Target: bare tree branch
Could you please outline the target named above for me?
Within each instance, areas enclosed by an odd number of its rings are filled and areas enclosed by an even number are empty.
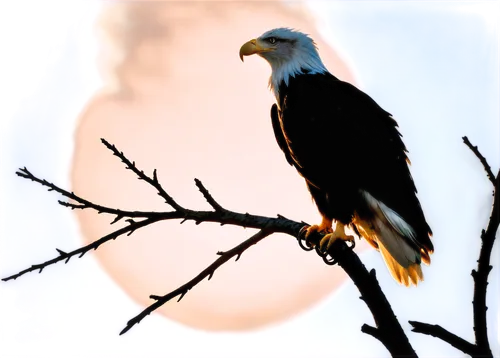
[[[297,238],[301,247],[308,251],[314,249],[325,262],[331,265],[336,263],[343,268],[359,289],[362,299],[371,311],[375,321],[375,327],[365,324],[361,330],[379,340],[389,351],[393,357],[418,357],[400,325],[376,278],[375,270],[368,271],[358,257],[346,243],[340,240],[333,243],[325,253],[319,249],[320,234],[313,234],[306,240],[303,234],[308,224],[287,219],[280,215],[276,218],[272,218],[230,211],[222,207],[213,197],[201,181],[195,178],[195,184],[213,210],[209,211],[198,211],[187,209],[178,204],[159,183],[156,170],[151,178],[141,170],[113,145],[102,139],[103,144],[142,180],[154,187],[158,193],[174,210],[165,212],[128,211],[111,208],[90,202],[43,179],[39,179],[25,168],[19,170],[16,174],[22,177],[37,182],[51,191],[55,191],[74,202],[59,201],[60,205],[73,209],[92,209],[98,212],[115,216],[111,225],[122,219],[129,224],[87,245],[69,252],[56,248],[59,256],[40,264],[34,265],[11,276],[4,278],[3,281],[13,280],[32,271],[41,271],[46,267],[62,261],[66,263],[75,255],[81,257],[91,250],[95,250],[102,244],[125,234],[130,235],[136,230],[159,221],[177,219],[182,223],[190,219],[197,224],[204,222],[215,222],[251,228],[260,229],[256,234],[228,251],[217,253],[221,256],[194,278],[171,292],[163,296],[151,295],[155,302],[129,321],[120,334],[125,333],[155,310],[175,297],[180,296],[179,300],[191,289],[206,278],[210,279],[215,270],[235,256],[237,261],[244,251],[273,233],[286,233]],[[412,321],[413,331],[437,337],[468,354],[474,357],[492,357],[487,335],[486,312],[486,291],[488,275],[491,269],[490,259],[495,237],[500,221],[499,186],[500,171],[496,178],[486,160],[477,149],[464,136],[464,142],[480,160],[495,187],[493,208],[488,228],[481,233],[482,246],[477,270],[471,271],[475,283],[473,304],[474,312],[474,327],[476,338],[476,344],[472,344],[448,331],[440,326]]]
[[[171,292],[163,296],[150,295],[150,298],[157,301],[149,306],[138,315],[127,322],[126,326],[120,333],[120,335],[124,334],[134,326],[139,323],[148,315],[158,308],[172,299],[180,295],[178,302],[182,299],[187,292],[204,279],[208,277],[209,281],[216,270],[230,259],[236,256],[236,260],[238,260],[242,253],[272,233],[263,229],[258,232],[254,235],[229,251],[219,253],[220,257],[190,281]]]
[[[51,183],[44,179],[41,179],[35,176],[25,167],[19,169],[16,173],[18,176],[38,183],[43,186],[47,187],[49,191],[54,191],[68,198],[80,203],[80,205],[61,201],[58,201],[60,205],[74,209],[85,209],[89,208],[95,210],[100,214],[105,213],[111,214],[123,217],[146,217],[150,216],[151,212],[130,211],[126,211],[118,209],[114,209],[93,203],[77,195],[73,192],[67,191]]]
[[[197,224],[204,222],[214,222],[258,229],[269,228],[274,233],[285,233],[296,237],[304,224],[287,219],[273,218],[266,217],[244,213],[239,213],[226,210],[222,212],[208,211],[199,211],[187,210],[184,212],[170,211],[172,212],[138,212],[107,208],[102,206],[95,205],[105,210],[101,211],[117,216],[111,223],[115,223],[118,219],[128,218],[129,225],[119,229],[85,246],[69,252],[66,252],[57,248],[59,256],[40,264],[36,264],[13,275],[3,278],[2,281],[14,280],[21,276],[30,272],[37,271],[41,272],[46,267],[62,261],[68,262],[71,257],[78,255],[81,257],[91,250],[95,250],[104,243],[115,239],[124,234],[130,235],[136,230],[159,221],[179,219],[183,222],[189,220],[193,221]],[[139,221],[135,221],[131,218],[144,217],[146,219]],[[89,202],[88,208],[93,208],[94,204]]]
[[[307,250],[315,249],[327,264],[338,263],[352,279],[362,294],[362,298],[368,306],[374,316],[376,327],[364,326],[363,331],[379,339],[387,348],[393,357],[417,357],[380,287],[376,278],[374,269],[369,273],[356,254],[341,239],[331,245],[327,252],[320,252],[318,244],[323,235],[318,234],[311,235],[305,244],[303,234],[306,223],[289,220],[280,215],[276,218],[233,212],[222,207],[199,180],[195,179],[196,185],[213,210],[209,211],[197,211],[184,208],[177,203],[159,183],[155,169],[152,177],[148,176],[115,147],[103,139],[103,144],[125,163],[126,167],[143,180],[154,187],[158,193],[174,210],[166,212],[144,212],[115,209],[96,204],[84,199],[32,174],[25,167],[16,174],[22,177],[36,182],[76,202],[76,203],[58,201],[61,205],[74,209],[91,209],[114,216],[111,225],[120,220],[127,221],[128,225],[109,234],[84,247],[68,252],[58,249],[59,256],[41,264],[35,265],[16,274],[2,279],[5,281],[12,280],[29,272],[42,270],[46,267],[61,261],[67,262],[70,258],[77,255],[81,256],[104,243],[125,234],[130,235],[136,230],[159,221],[177,219],[182,223],[190,219],[197,224],[204,222],[217,222],[222,225],[227,224],[250,228],[261,229],[258,233],[227,252],[219,252],[220,257],[193,279],[175,290],[163,296],[151,295],[157,301],[128,322],[121,334],[125,333],[153,311],[173,298],[178,296],[182,297],[197,284],[205,278],[210,279],[216,269],[233,257],[239,258],[244,251],[264,238],[274,233],[284,233],[296,237],[303,248]],[[138,218],[143,218],[139,221],[134,221]]]
[[[493,357],[489,342],[487,330],[487,314],[486,297],[487,293],[488,277],[492,267],[490,263],[491,256],[496,236],[500,223],[500,169],[496,177],[492,173],[491,168],[484,157],[475,146],[471,144],[467,137],[463,137],[464,142],[482,163],[487,175],[494,187],[492,210],[488,225],[486,230],[482,230],[481,237],[482,242],[477,269],[473,269],[471,274],[474,280],[473,316],[475,340],[475,345],[459,337],[440,326],[414,321],[409,322],[413,327],[413,331],[439,338],[475,358],[486,358]]]
[[[367,330],[368,324],[362,327],[363,332],[371,335],[376,338],[386,347],[393,357],[418,357],[410,343],[380,286],[376,278],[376,274],[374,268],[369,272],[356,254],[341,240],[338,240],[331,245],[332,248],[328,252],[346,272],[357,287],[361,294],[361,298],[366,304],[370,310],[375,320],[376,328]]]
[[[489,274],[492,268],[490,261],[493,248],[500,221],[500,169],[495,180],[493,205],[491,214],[487,229],[482,231],[481,236],[482,243],[478,263],[477,270],[472,270],[472,274],[474,281],[473,316],[475,337],[477,347],[478,347],[480,356],[488,357],[492,355],[487,332],[487,309],[486,302],[488,279]]]
[[[492,171],[490,166],[485,158],[479,151],[477,146],[473,146],[466,135],[462,137],[463,141],[467,146],[476,156],[480,161],[482,164],[487,174],[487,176],[491,183],[495,186],[495,177]]]
[[[139,179],[144,181],[153,186],[169,205],[173,207],[175,211],[163,212],[128,211],[106,207],[86,200],[72,192],[67,191],[48,181],[35,176],[26,168],[19,169],[16,174],[21,177],[38,183],[48,188],[49,191],[54,191],[80,204],[59,201],[60,205],[74,209],[93,209],[100,214],[104,213],[116,216],[111,224],[123,219],[129,224],[83,247],[67,252],[56,248],[59,256],[40,264],[34,265],[15,274],[1,279],[5,281],[13,280],[29,272],[37,271],[41,272],[46,267],[62,261],[68,262],[72,257],[77,255],[81,257],[91,250],[96,250],[99,246],[124,234],[130,235],[136,230],[159,221],[177,219],[182,219],[181,223],[191,219],[197,224],[204,222],[217,222],[223,224],[230,224],[244,227],[262,229],[271,228],[268,234],[279,232],[296,236],[304,224],[296,222],[283,218],[272,218],[229,211],[221,207],[210,194],[199,179],[195,179],[195,183],[209,204],[213,207],[216,211],[200,211],[188,210],[179,205],[165,190],[158,181],[156,170],[154,170],[152,179],[141,170],[113,145],[102,139],[103,144],[112,151],[114,155],[120,158],[122,162],[126,164],[126,168],[138,175]],[[136,222],[134,218],[145,218]]]
[[[80,258],[84,256],[88,251],[95,250],[104,243],[115,239],[124,234],[131,235],[136,230],[164,219],[160,217],[152,217],[136,222],[131,219],[128,225],[109,234],[95,241],[90,244],[72,251],[70,252],[66,252],[57,248],[55,249],[59,254],[59,256],[40,264],[36,264],[13,275],[3,278],[2,281],[14,280],[23,275],[30,272],[36,271],[38,270],[40,274],[45,267],[49,266],[62,261],[66,263],[73,257],[77,255]]]
[[[153,172],[153,178],[146,175],[143,170],[139,170],[135,165],[135,162],[132,162],[125,157],[123,153],[119,151],[116,147],[108,142],[103,138],[101,138],[101,142],[110,150],[114,153],[112,154],[116,156],[126,165],[126,168],[134,172],[138,176],[139,180],[143,180],[157,189],[158,193],[161,197],[165,199],[165,202],[177,211],[182,212],[186,210],[176,202],[163,188],[159,182],[157,177],[157,173],[156,168]]]
[[[220,212],[224,212],[225,210],[221,205],[217,203],[217,202],[211,195],[207,189],[204,186],[201,181],[195,178],[195,183],[206,200],[212,207],[215,211]]]
[[[412,332],[420,333],[433,336],[442,340],[446,342],[456,348],[467,354],[472,355],[477,349],[476,345],[475,345],[456,335],[448,331],[442,327],[438,325],[434,325],[420,322],[416,321],[408,321],[413,327]]]

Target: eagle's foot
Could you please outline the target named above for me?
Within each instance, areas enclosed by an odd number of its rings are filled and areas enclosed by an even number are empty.
[[[353,247],[354,243],[354,236],[345,234],[345,225],[338,222],[337,223],[334,231],[327,234],[320,240],[319,246],[320,250],[324,252],[328,250],[335,241],[340,239],[344,241],[349,241]]]
[[[319,225],[313,225],[309,226],[306,230],[306,234],[305,235],[307,241],[311,235],[315,233],[319,233],[323,235],[325,235],[333,232],[332,225],[332,221],[325,218],[323,218],[323,219]]]

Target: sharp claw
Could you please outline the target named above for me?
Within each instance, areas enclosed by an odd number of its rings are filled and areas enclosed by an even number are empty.
[[[339,239],[345,241],[347,241],[351,243],[352,247],[355,245],[354,236],[350,235],[343,237],[337,237],[334,233],[330,233],[326,235],[320,240],[319,246],[320,250],[320,251],[324,252],[328,251],[331,246],[335,241]]]
[[[320,252],[324,252],[328,251],[332,244],[338,239],[351,243],[350,247],[354,247],[355,242],[354,240],[354,236],[350,235],[345,235],[344,231],[343,226],[336,228],[334,232],[331,228],[325,228],[323,224],[321,225],[313,225],[306,228],[300,229],[306,241],[308,241],[311,235],[318,233],[322,234],[323,236],[315,249]]]
[[[333,235],[331,233],[326,235],[320,240],[319,245],[319,247],[322,252],[327,251],[331,245],[335,240],[333,237]],[[326,245],[326,249],[325,247]]]
[[[317,226],[319,225],[313,225],[309,227],[305,230],[305,236],[306,240],[310,238],[309,237],[315,232],[318,232],[319,227]]]

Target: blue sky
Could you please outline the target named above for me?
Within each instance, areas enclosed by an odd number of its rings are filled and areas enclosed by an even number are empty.
[[[499,94],[499,2],[315,1],[310,5],[322,22],[319,26],[324,36],[354,69],[358,85],[398,120],[413,163],[413,175],[418,185],[421,200],[435,234],[436,250],[424,284],[417,289],[405,290],[392,282],[379,255],[374,251],[363,253],[362,259],[368,267],[375,267],[389,299],[407,331],[411,328],[404,322],[411,319],[441,324],[468,339],[472,338],[471,310],[472,290],[470,272],[477,258],[480,232],[489,216],[491,189],[480,164],[460,140],[465,134],[479,147],[496,172],[500,161]],[[237,334],[214,334],[195,331],[154,315],[123,337],[116,336],[126,319],[137,313],[138,307],[104,274],[94,260],[88,259],[78,263],[46,270],[42,276],[32,275],[8,284],[0,284],[0,357],[67,357],[70,349],[72,357],[135,357],[146,353],[175,357],[321,357],[325,356],[382,357],[387,353],[378,342],[359,331],[362,324],[373,322],[369,312],[358,298],[359,294],[350,283],[308,312],[284,323],[257,332]],[[71,136],[66,135],[75,124],[65,119],[76,115],[99,82],[96,72],[89,64],[95,54],[91,39],[91,23],[98,9],[97,2],[75,1],[71,7],[60,1],[48,1],[27,15],[34,28],[22,33],[16,21],[6,21],[24,15],[21,4],[7,9],[0,5],[0,38],[10,52],[0,60],[3,81],[0,85],[1,102],[0,141],[0,272],[3,276],[30,264],[47,259],[46,254],[70,237],[75,247],[80,243],[72,215],[54,204],[55,199],[36,186],[22,182],[11,174],[17,167],[26,165],[35,172],[49,173],[54,182],[68,183],[67,171],[71,154]],[[489,313],[492,342],[498,355],[499,264],[497,243],[489,291]],[[432,338],[410,334],[410,339],[420,356],[459,357],[461,353]],[[30,248],[20,257],[11,257],[20,244]],[[76,83],[68,83],[68,73],[79,72]],[[36,66],[30,60],[34,55],[40,60]]]

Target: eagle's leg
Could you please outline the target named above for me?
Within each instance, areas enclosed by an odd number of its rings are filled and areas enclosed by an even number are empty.
[[[334,242],[339,239],[346,241],[350,241],[353,242],[354,240],[354,236],[345,234],[345,225],[339,221],[336,221],[335,231],[329,233],[324,236],[320,241],[319,245],[321,250],[323,251],[328,250],[333,243]]]

